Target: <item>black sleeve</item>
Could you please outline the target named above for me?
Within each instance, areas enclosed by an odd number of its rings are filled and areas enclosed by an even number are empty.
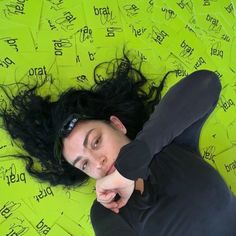
[[[91,209],[90,214],[91,222],[96,236],[120,236],[125,235],[134,236],[138,235],[135,232],[126,221],[122,218],[120,214],[117,214],[106,208],[96,201],[95,201]]]
[[[120,151],[115,166],[120,174],[129,179],[135,180],[138,178],[146,179],[148,175],[148,167],[154,155],[161,151],[161,149],[173,141],[173,139],[182,133],[187,128],[200,119],[216,106],[221,89],[221,85],[219,79],[215,73],[207,70],[201,70],[192,73],[180,81],[171,88],[156,107],[149,119],[133,141],[123,147]]]

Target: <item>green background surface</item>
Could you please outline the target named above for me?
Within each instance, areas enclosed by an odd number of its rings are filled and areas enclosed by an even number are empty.
[[[101,62],[109,60],[121,55],[124,44],[134,58],[134,64],[138,65],[142,60],[142,70],[152,83],[158,84],[163,75],[169,70],[178,69],[178,72],[169,77],[163,91],[163,95],[174,84],[182,78],[193,71],[200,69],[209,69],[214,71],[219,75],[222,85],[222,91],[216,108],[204,125],[200,139],[200,148],[203,158],[217,169],[222,175],[233,192],[236,193],[236,73],[236,40],[235,36],[236,20],[236,0],[181,0],[175,1],[131,0],[0,0],[0,83],[7,88],[15,89],[12,84],[16,82],[30,82],[47,78],[49,85],[41,91],[42,95],[49,93],[56,97],[56,88],[64,89],[81,83],[86,87],[92,86],[93,67]],[[95,198],[94,181],[90,180],[84,187],[66,187],[60,186],[54,187],[36,180],[27,174],[22,161],[3,156],[13,153],[20,148],[13,143],[4,129],[0,130],[0,235],[35,236],[39,235],[58,236],[67,236],[71,235],[88,236],[93,235],[89,217],[90,206]],[[5,103],[4,94],[0,90],[0,102]],[[98,72],[95,76],[102,77],[103,73]]]

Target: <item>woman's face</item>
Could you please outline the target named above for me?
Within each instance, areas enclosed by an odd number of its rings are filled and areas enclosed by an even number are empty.
[[[100,121],[93,120],[89,121],[80,121],[74,128],[68,137],[63,140],[63,155],[68,162],[77,168],[83,171],[89,176],[93,178],[98,179],[114,172],[115,170],[114,164],[117,158],[119,152],[122,147],[130,142],[126,135],[126,129],[120,120],[115,116],[110,116],[110,124]]]

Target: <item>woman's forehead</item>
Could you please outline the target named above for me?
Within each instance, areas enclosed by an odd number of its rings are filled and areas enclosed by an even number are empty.
[[[82,122],[78,122],[74,128],[71,132],[67,137],[63,139],[63,155],[69,157],[83,147],[83,143],[85,138],[86,132],[88,132],[88,130],[91,130],[93,126],[92,124],[86,124],[88,123],[84,121]]]
[[[100,131],[104,129],[106,124],[100,121],[94,121],[88,120],[90,121],[84,121],[78,122],[78,123],[67,137],[63,139],[63,155],[67,157],[75,156],[74,155],[74,154],[84,149],[88,143],[90,135],[93,135],[93,133]]]
[[[94,130],[99,130],[103,128],[105,124],[101,121],[95,120],[82,120],[84,121],[79,121],[75,126],[74,128],[68,136],[63,140],[64,144],[68,142],[73,141],[75,138],[78,142],[81,139],[85,138],[86,134],[88,134],[88,132],[92,132]]]

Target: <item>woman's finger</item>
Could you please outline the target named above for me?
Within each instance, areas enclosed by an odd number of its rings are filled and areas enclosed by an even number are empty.
[[[105,204],[110,202],[115,198],[116,194],[115,192],[105,192],[107,193],[102,193],[97,195],[97,201],[101,203],[104,203]]]
[[[126,205],[128,201],[128,199],[125,199],[121,197],[116,203],[117,204],[117,208],[119,209]]]
[[[119,213],[119,208],[111,208],[110,210],[117,214]]]
[[[112,202],[110,203],[101,203],[102,205],[108,209],[113,210],[118,209],[117,206],[118,206],[116,202]]]

